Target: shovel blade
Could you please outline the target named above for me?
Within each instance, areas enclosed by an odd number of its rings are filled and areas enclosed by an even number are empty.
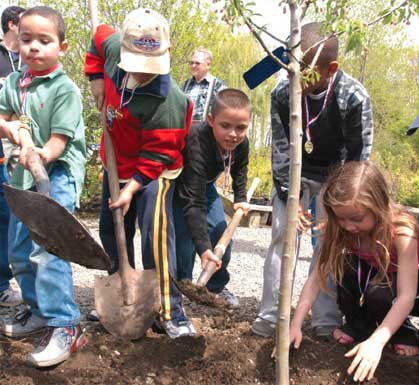
[[[109,332],[114,336],[126,340],[136,340],[143,336],[151,326],[159,311],[160,307],[160,292],[155,270],[133,270],[125,276],[125,280],[123,281],[119,272],[113,274],[109,276],[96,277],[95,282],[95,307],[101,323],[105,328]],[[126,303],[127,291],[129,295],[130,300],[129,304]]]
[[[65,208],[49,197],[33,191],[16,189],[8,185],[4,184],[4,194],[10,209],[15,214],[17,218],[23,222],[30,231],[31,237],[34,241],[43,247],[49,252],[56,255],[60,258],[89,268],[101,270],[111,270],[111,262],[110,258],[99,243],[94,239],[84,225],[80,222]]]

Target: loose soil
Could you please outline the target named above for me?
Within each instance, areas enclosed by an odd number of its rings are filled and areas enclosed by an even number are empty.
[[[170,340],[167,336],[157,334],[149,330],[146,336],[137,341],[125,342],[117,340],[106,332],[98,322],[84,322],[83,326],[89,339],[89,344],[82,350],[74,354],[65,362],[55,367],[41,370],[27,367],[25,363],[25,357],[39,337],[20,340],[0,339],[1,354],[0,361],[0,385],[9,385],[120,384],[163,385],[274,384],[275,374],[275,365],[270,356],[273,346],[273,340],[253,336],[249,329],[257,311],[257,301],[253,298],[240,298],[242,306],[238,311],[225,312],[192,303],[186,303],[186,309],[198,331],[198,337]],[[317,341],[307,329],[302,345],[298,352],[291,348],[290,357],[290,383],[301,385],[340,385],[353,384],[352,380],[345,374],[350,361],[343,357],[348,348],[333,342]],[[376,385],[418,385],[418,359],[399,359],[390,350],[386,349],[375,377],[367,384]]]

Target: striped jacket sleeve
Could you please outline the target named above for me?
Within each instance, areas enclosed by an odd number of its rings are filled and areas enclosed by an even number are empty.
[[[362,84],[345,73],[341,80],[341,87],[338,96],[338,102],[344,115],[344,123],[342,130],[345,145],[344,152],[341,159],[346,162],[351,161],[367,161],[371,153],[373,140],[373,118],[370,98],[366,90]]]
[[[288,187],[290,156],[290,146],[284,123],[284,114],[288,114],[288,99],[287,92],[288,82],[280,82],[274,89],[271,94],[271,117],[272,139],[272,173],[275,185],[278,185]]]

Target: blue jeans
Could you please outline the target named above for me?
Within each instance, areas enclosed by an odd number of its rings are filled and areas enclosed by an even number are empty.
[[[72,271],[70,263],[61,259],[54,255],[49,253],[43,248],[31,240],[29,230],[20,220],[11,213],[9,229],[9,258],[13,273],[21,289],[24,301],[29,305],[33,314],[46,319],[48,326],[57,327],[62,327],[78,325],[80,320],[80,313],[74,299],[72,276]],[[74,179],[61,164],[57,163],[51,171],[49,176],[50,180],[50,194],[53,199],[68,210],[74,213],[76,201],[76,187]],[[61,219],[57,218],[57,222]]]
[[[174,212],[174,217],[176,237],[177,275],[177,280],[187,279],[191,280],[196,255],[196,251],[194,243],[191,237],[186,223],[184,217],[180,201],[175,193]],[[227,226],[222,202],[216,189],[215,184],[208,184],[206,192],[207,206],[207,220],[208,232],[213,250]],[[222,267],[216,271],[207,284],[208,290],[215,293],[221,292],[229,281],[230,277],[227,268],[231,258],[231,254],[232,242],[230,242],[222,259]]]
[[[1,164],[0,167],[0,292],[1,292],[9,288],[9,282],[12,277],[12,272],[9,266],[8,253],[8,241],[9,213],[9,209],[4,194],[3,183],[8,183],[8,179],[7,168],[5,164]]]

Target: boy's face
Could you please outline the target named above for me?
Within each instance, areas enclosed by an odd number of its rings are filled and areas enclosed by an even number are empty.
[[[250,121],[250,112],[246,109],[239,109],[227,108],[222,110],[214,117],[210,113],[208,116],[208,123],[212,128],[215,139],[220,148],[225,151],[232,151],[245,139]]]
[[[317,94],[327,89],[328,85],[330,79],[338,69],[338,65],[337,61],[331,61],[330,63],[326,64],[323,63],[314,65],[315,69],[319,75],[319,80],[312,84],[309,83],[305,85],[302,92],[304,96],[311,94]],[[301,70],[304,71],[304,67],[310,66],[316,53],[311,51],[303,57],[303,64]]]
[[[22,18],[20,22],[19,31],[19,49],[22,60],[32,71],[43,71],[47,70],[56,64],[60,56],[62,56],[67,48],[67,41],[60,42],[58,36],[55,23],[49,19],[38,15],[31,15]]]

